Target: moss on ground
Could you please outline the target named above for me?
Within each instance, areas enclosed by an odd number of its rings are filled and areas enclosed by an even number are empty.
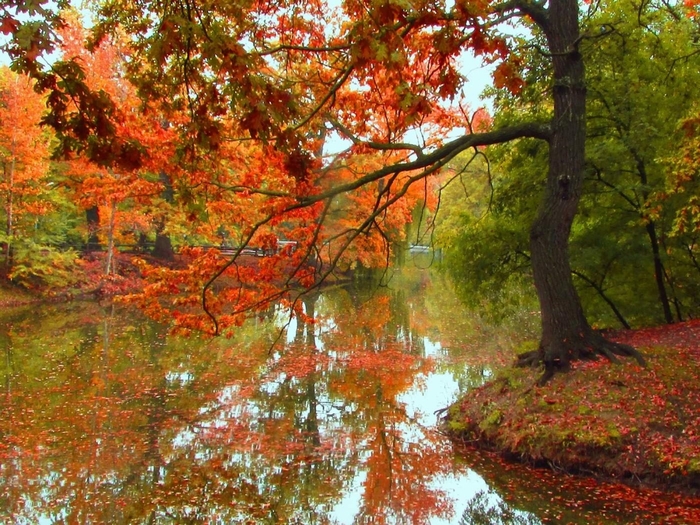
[[[617,365],[602,361],[579,363],[570,373],[557,375],[544,387],[534,386],[541,374],[539,370],[510,368],[502,370],[487,384],[468,393],[448,411],[445,428],[453,437],[466,443],[487,447],[520,460],[637,484],[645,484],[697,493],[700,489],[700,320],[665,327],[617,333],[614,339],[634,345],[644,352],[649,364],[645,369],[630,361]]]

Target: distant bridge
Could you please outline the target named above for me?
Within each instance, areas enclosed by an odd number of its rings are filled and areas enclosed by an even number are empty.
[[[424,245],[410,244],[407,250],[411,256],[417,256],[421,254],[426,254],[430,256],[434,257],[434,259],[439,261],[442,260],[442,248],[435,248],[434,246]]]
[[[408,249],[408,250],[411,254],[426,253],[430,253],[434,251],[433,247],[424,245],[419,245],[411,244]]]

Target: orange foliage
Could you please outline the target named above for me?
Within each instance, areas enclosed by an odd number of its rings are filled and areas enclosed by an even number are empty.
[[[120,116],[116,123],[116,132],[122,141],[138,143],[145,154],[141,157],[138,169],[108,168],[89,160],[85,155],[69,158],[66,163],[65,171],[70,183],[74,185],[78,204],[85,209],[97,207],[102,221],[100,233],[104,244],[110,247],[116,244],[136,244],[139,235],[154,231],[156,222],[162,222],[163,212],[157,209],[163,188],[159,173],[174,172],[171,161],[175,154],[175,133],[156,113],[139,110],[140,104],[134,87],[124,77],[124,55],[127,49],[117,40],[105,41],[91,53],[84,48],[86,34],[76,13],[66,12],[66,26],[61,28],[62,45],[61,50],[64,56],[80,64],[86,73],[84,81],[89,88],[97,92],[104,92],[117,102]]]
[[[670,194],[682,199],[682,204],[678,210],[674,226],[674,233],[679,234],[693,233],[700,231],[700,199],[698,195],[699,182],[697,173],[700,166],[700,119],[696,118],[687,119],[683,124],[684,136],[676,159],[670,166],[669,176]],[[671,197],[665,193],[657,196],[662,200]]]
[[[459,1],[449,10],[429,0],[417,0],[409,4],[347,0],[335,9],[320,0],[279,4],[257,1],[240,6],[205,0],[198,3],[200,17],[174,7],[117,1],[110,4],[88,38],[90,53],[83,47],[87,37],[74,12],[63,13],[65,25],[60,29],[66,81],[75,81],[85,97],[68,100],[59,92],[66,87],[51,75],[42,78],[42,88],[49,89],[50,123],[63,133],[59,116],[84,112],[83,103],[94,103],[103,117],[87,125],[78,119],[69,134],[84,146],[82,157],[72,159],[69,174],[78,184],[78,201],[84,208],[102,207],[101,217],[110,217],[109,240],[158,225],[159,232],[179,231],[186,269],[143,268],[151,283],[135,301],[160,320],[172,319],[179,327],[210,330],[240,323],[250,313],[266,309],[272,300],[296,301],[291,288],[314,286],[327,277],[360,267],[375,268],[389,265],[417,206],[434,207],[434,185],[430,177],[440,165],[382,172],[387,166],[408,164],[443,146],[450,130],[484,131],[491,122],[482,111],[469,116],[461,93],[465,80],[459,65],[465,48],[494,62],[511,56],[505,40],[484,23],[494,12],[489,2]],[[156,211],[163,186],[157,175],[164,173],[172,184],[178,202],[164,211]],[[505,65],[498,68],[497,76],[514,91],[519,89],[517,75]],[[347,151],[328,159],[329,142],[340,139],[350,143]],[[205,249],[189,249],[188,245],[231,248],[226,258]],[[245,261],[244,249],[266,253],[269,257]],[[63,153],[81,149],[61,135]]]
[[[45,108],[43,98],[34,91],[34,82],[26,76],[16,74],[3,67],[0,71],[0,167],[2,174],[0,181],[0,192],[5,222],[4,232],[7,236],[8,247],[13,238],[23,236],[22,228],[31,226],[31,221],[25,223],[21,220],[26,216],[43,216],[51,207],[50,200],[43,198],[49,189],[43,181],[48,175],[49,137],[40,129],[39,124]]]

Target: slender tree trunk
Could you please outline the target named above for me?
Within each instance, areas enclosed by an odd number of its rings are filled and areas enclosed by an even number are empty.
[[[110,201],[110,213],[108,231],[108,242],[105,269],[105,274],[109,275],[114,272],[114,265],[113,261],[114,249],[114,234],[116,218],[116,208],[117,206],[116,201]]]
[[[679,322],[683,322],[684,320],[681,307],[682,306],[677,293],[673,278],[669,273],[665,267],[663,267],[663,274],[664,282],[668,285],[670,292],[669,300],[672,304],[676,312],[676,320]],[[663,243],[661,243],[662,252],[666,250],[663,247]]]
[[[163,215],[157,219],[155,244],[153,251],[153,256],[163,260],[174,260],[174,252],[170,236],[164,232],[165,230],[166,220]],[[159,176],[160,180],[163,185],[163,190],[161,195],[166,202],[170,204],[174,203],[174,191],[170,179],[166,173],[161,172]]]
[[[161,223],[159,223],[157,232],[153,250],[153,256],[162,260],[174,260],[174,252],[169,235],[162,233],[162,229],[165,225]]]
[[[657,235],[655,225],[653,221],[648,221],[645,227],[649,238],[653,256],[655,279],[666,323],[670,324],[674,322],[669,299],[664,280],[665,270],[661,258],[660,249]]]
[[[6,222],[6,235],[7,237],[5,251],[5,267],[9,269],[11,265],[12,253],[12,246],[14,223],[14,211],[13,207],[14,203],[14,175],[16,164],[14,153],[9,167],[8,182],[8,186],[6,210],[7,219]]]
[[[630,325],[613,301],[606,294],[602,286],[602,279],[600,284],[596,283],[595,281],[579,271],[573,270],[573,274],[589,284],[608,305],[609,306],[620,323],[626,329],[631,329]]]
[[[100,227],[99,206],[93,206],[86,210],[86,218],[88,230],[88,236],[87,240],[86,251],[100,250],[101,246],[98,235]]]
[[[547,37],[553,65],[553,95],[554,109],[547,181],[543,200],[530,232],[533,275],[541,309],[542,335],[538,351],[519,356],[522,365],[544,363],[545,373],[540,382],[545,382],[558,370],[566,370],[572,360],[595,357],[598,352],[616,361],[615,355],[634,355],[641,361],[641,356],[633,348],[608,342],[590,327],[574,285],[569,261],[568,240],[582,191],[585,145],[586,92],[583,60],[577,49],[579,40],[578,5],[576,0],[553,0],[549,5],[547,22],[543,28]]]
[[[661,252],[658,238],[655,223],[647,218],[645,227],[649,240],[654,262],[654,270],[655,280],[664,316],[666,323],[670,324],[674,321],[669,299],[664,280],[665,271],[661,257]],[[646,165],[642,157],[635,148],[630,148],[631,153],[635,159],[637,164],[637,170],[640,181],[645,189],[648,185],[648,177],[646,169]],[[650,192],[643,188],[642,195],[644,202],[648,201]],[[646,218],[640,205],[639,210],[642,219]]]

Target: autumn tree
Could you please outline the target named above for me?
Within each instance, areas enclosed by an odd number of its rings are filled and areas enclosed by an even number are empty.
[[[105,270],[107,274],[112,273],[112,258],[116,244],[136,244],[142,236],[154,232],[158,254],[165,258],[172,258],[172,247],[168,251],[169,239],[165,231],[168,202],[172,189],[169,173],[174,172],[170,161],[174,154],[171,131],[158,114],[137,111],[139,103],[132,85],[123,78],[124,57],[126,50],[117,37],[107,40],[91,54],[83,46],[87,35],[78,14],[73,11],[64,11],[65,24],[59,30],[61,55],[84,67],[85,73],[83,80],[90,90],[106,94],[114,102],[121,116],[116,128],[119,134],[151,152],[146,161],[139,164],[138,168],[131,166],[110,166],[96,162],[82,153],[68,157],[65,170],[66,182],[74,188],[77,202],[86,210],[88,230],[87,241],[88,249],[105,245],[107,254]]]
[[[114,0],[100,3],[91,45],[96,48],[108,33],[123,32],[129,38],[132,51],[125,70],[148,107],[188,116],[179,129],[183,158],[198,152],[214,156],[223,143],[238,140],[257,142],[285,157],[280,173],[288,181],[270,190],[268,178],[257,185],[228,187],[232,195],[265,197],[265,214],[246,237],[249,241],[258,227],[286,213],[316,207],[316,226],[321,229],[324,207],[339,195],[381,181],[375,205],[365,222],[348,234],[349,241],[377,226],[375,219],[403,197],[409,187],[436,173],[463,150],[530,138],[547,143],[548,157],[542,199],[530,231],[530,247],[534,280],[542,314],[542,337],[538,350],[521,358],[521,364],[545,364],[546,376],[567,368],[572,360],[603,355],[614,361],[619,354],[642,358],[633,348],[609,342],[592,329],[585,316],[571,276],[567,242],[581,196],[585,155],[586,86],[582,46],[594,45],[607,35],[605,26],[580,32],[580,4],[574,0],[485,2],[381,1],[346,0],[335,10],[318,0],[279,3],[253,2],[241,6],[202,0],[185,4],[139,3]],[[9,7],[2,16],[2,30],[14,36],[7,45],[16,67],[33,73],[49,94],[50,117],[45,120],[57,129],[64,153],[76,148],[100,163],[135,165],[143,160],[133,139],[119,135],[112,118],[119,118],[108,98],[85,88],[78,65],[68,59],[43,72],[35,58],[52,44],[43,31],[34,31]],[[539,49],[550,80],[551,116],[486,130],[475,129],[461,94],[467,80],[460,71],[460,57],[469,52],[495,63],[494,82],[516,93],[524,86],[519,74],[521,37],[512,37],[514,24],[526,36],[525,45]],[[350,183],[326,184],[328,172],[351,156],[369,151],[388,156],[381,168],[358,172]],[[325,162],[319,157],[318,138],[328,134],[347,140],[349,151]],[[61,104],[68,93],[85,103],[75,112]],[[656,9],[672,9],[680,16],[688,15],[683,5],[660,2]],[[58,22],[49,16],[39,30]],[[18,10],[25,4],[10,2]]]
[[[49,161],[51,135],[39,125],[45,110],[44,98],[33,90],[34,81],[27,76],[14,73],[4,66],[0,71],[0,203],[0,218],[3,224],[0,236],[3,275],[16,283],[29,287],[50,285],[59,286],[72,282],[77,255],[63,246],[70,238],[69,226],[73,212],[64,194],[56,185],[53,171]]]
[[[663,195],[662,206],[671,204],[673,212],[671,229],[668,233],[668,252],[680,259],[676,265],[676,271],[683,284],[683,290],[687,303],[686,308],[695,313],[700,307],[700,286],[698,286],[698,272],[700,272],[700,203],[698,183],[699,163],[699,148],[700,129],[698,117],[694,116],[684,119],[680,126],[683,136],[680,142],[680,153],[668,158],[668,192]]]
[[[0,72],[0,166],[2,170],[2,181],[0,185],[3,196],[3,208],[5,223],[3,238],[5,265],[10,266],[14,241],[19,231],[20,218],[33,207],[38,212],[39,203],[35,197],[42,193],[41,182],[48,173],[48,138],[42,131],[39,125],[43,111],[42,99],[34,92],[32,80],[26,76],[14,74],[5,67]]]

